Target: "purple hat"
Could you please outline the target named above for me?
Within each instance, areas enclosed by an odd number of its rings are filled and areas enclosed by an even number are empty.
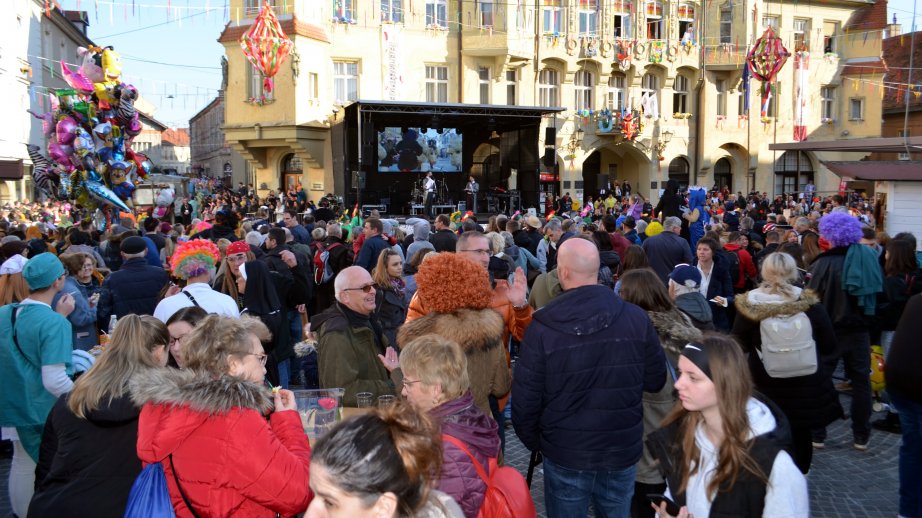
[[[856,218],[845,212],[833,212],[820,218],[819,223],[820,235],[834,247],[844,247],[859,242],[863,236],[860,221]]]

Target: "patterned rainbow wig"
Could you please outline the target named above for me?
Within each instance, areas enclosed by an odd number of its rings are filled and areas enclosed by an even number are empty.
[[[174,276],[183,279],[187,279],[201,275],[217,265],[220,260],[220,251],[214,243],[205,239],[194,239],[178,245],[170,260],[171,269]]]

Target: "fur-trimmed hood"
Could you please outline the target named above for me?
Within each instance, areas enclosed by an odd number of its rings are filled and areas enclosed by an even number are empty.
[[[501,344],[504,330],[504,320],[498,312],[492,309],[470,309],[466,308],[457,310],[451,313],[432,313],[404,324],[400,329],[397,336],[397,342],[401,348],[414,339],[427,334],[435,334],[459,343],[465,352],[470,352],[490,349]]]
[[[677,308],[663,312],[647,311],[660,339],[662,347],[674,357],[679,356],[686,343],[701,341],[702,333],[693,324],[690,318]]]
[[[794,300],[789,300],[777,295],[769,294],[760,289],[750,291],[735,298],[735,306],[740,314],[750,320],[757,322],[773,317],[784,315],[790,315],[806,311],[812,306],[819,303],[819,299],[816,293],[811,290],[800,291],[799,288],[795,288],[797,296]]]
[[[187,406],[192,410],[210,415],[225,414],[236,408],[252,409],[264,414],[273,408],[273,404],[270,391],[266,387],[229,375],[224,375],[215,379],[206,374],[188,370],[164,369],[152,369],[137,374],[130,382],[130,390],[133,400],[139,407],[149,403],[177,406]]]

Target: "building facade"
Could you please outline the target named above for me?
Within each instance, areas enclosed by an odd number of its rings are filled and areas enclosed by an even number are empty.
[[[188,128],[168,128],[161,134],[162,159],[159,165],[160,169],[164,174],[181,175],[189,175],[191,172],[191,156],[190,137]]]
[[[844,0],[798,2],[621,0],[348,0],[273,2],[283,28],[294,43],[294,50],[275,77],[271,92],[243,55],[237,42],[254,21],[260,1],[231,0],[231,21],[220,37],[229,64],[224,126],[228,144],[251,164],[261,193],[295,182],[307,188],[313,199],[325,192],[342,193],[344,171],[333,171],[330,117],[345,104],[360,99],[424,102],[565,107],[565,112],[546,119],[538,146],[549,150],[539,172],[542,192],[569,192],[578,198],[594,194],[616,180],[630,182],[635,191],[655,201],[668,178],[687,184],[728,186],[732,191],[798,192],[811,180],[820,192],[837,190],[838,180],[821,162],[862,158],[854,153],[779,153],[768,150],[769,144],[797,139],[826,140],[880,135],[882,77],[881,42],[886,15],[886,1]],[[791,52],[800,52],[782,67],[763,106],[762,81],[744,79],[746,52],[770,25]],[[795,74],[802,62],[807,73]],[[628,116],[640,122],[627,125]]]
[[[191,153],[191,170],[193,175],[206,177],[223,178],[232,185],[236,186],[239,182],[250,183],[254,182],[249,175],[249,163],[233,149],[227,145],[224,136],[224,124],[225,116],[224,97],[223,92],[189,120],[189,125]]]

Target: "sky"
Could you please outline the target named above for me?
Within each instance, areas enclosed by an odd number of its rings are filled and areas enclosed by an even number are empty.
[[[112,45],[122,55],[123,80],[136,86],[146,100],[157,107],[152,117],[171,127],[187,127],[189,119],[216,97],[221,81],[220,59],[224,54],[224,47],[216,41],[228,20],[227,0],[57,0],[64,10],[86,10],[89,17],[89,36],[98,46]],[[917,3],[916,25],[922,28],[922,0],[890,0],[888,4],[888,22],[895,13],[905,33],[911,31],[914,4]],[[325,0],[302,0],[316,2]]]

